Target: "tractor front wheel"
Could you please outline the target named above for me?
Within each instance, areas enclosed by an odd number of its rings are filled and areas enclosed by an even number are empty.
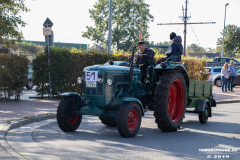
[[[57,112],[57,121],[59,128],[65,132],[70,132],[74,131],[79,127],[81,122],[82,117],[81,113],[80,115],[74,112],[81,109],[73,103],[73,98],[71,97],[65,97],[64,100],[63,98],[59,104]]]
[[[125,102],[120,108],[120,109],[118,113],[117,120],[117,125],[118,131],[121,136],[125,138],[134,137],[138,132],[140,128],[141,122],[142,113],[140,107],[138,103],[134,102]]]
[[[154,94],[153,102],[155,121],[158,125],[158,128],[162,130],[162,131],[169,132],[177,131],[177,128],[180,128],[180,123],[181,125],[185,112],[186,108],[187,96],[186,82],[183,75],[180,71],[174,71],[176,70],[172,71],[168,71],[159,76],[158,82],[157,82]]]

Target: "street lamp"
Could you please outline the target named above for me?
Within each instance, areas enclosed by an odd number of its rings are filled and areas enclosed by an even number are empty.
[[[145,11],[147,6],[148,7],[151,6],[144,3],[143,4],[144,7],[141,8],[141,13],[140,26],[140,30],[139,41],[141,41],[142,33],[142,11]]]
[[[146,9],[144,8],[141,9],[141,13],[140,26],[140,32],[139,41],[141,41],[142,29],[142,11],[144,11]]]
[[[230,3],[226,3],[225,6],[225,11],[224,24],[224,29],[223,34],[222,47],[222,55],[221,55],[223,58],[223,54],[224,44],[224,37],[225,31],[225,27],[226,13],[226,8],[229,4]]]

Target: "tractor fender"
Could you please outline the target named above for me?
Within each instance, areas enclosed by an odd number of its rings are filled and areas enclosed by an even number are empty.
[[[199,112],[204,112],[205,108],[205,104],[208,104],[209,108],[210,112],[209,110],[209,115],[207,116],[212,117],[211,106],[208,100],[206,99],[200,99],[198,102],[196,109],[196,110],[199,114]]]
[[[142,103],[136,98],[130,97],[126,97],[121,100],[124,102],[136,102],[141,106],[142,116],[144,116],[144,109]]]
[[[82,106],[82,98],[79,94],[73,93],[64,93],[59,95],[64,96],[72,96],[73,102],[74,105],[75,103],[78,107],[80,105],[81,108]]]
[[[76,96],[80,98],[81,100],[82,98],[79,94],[75,93],[63,93],[59,95],[64,96]]]

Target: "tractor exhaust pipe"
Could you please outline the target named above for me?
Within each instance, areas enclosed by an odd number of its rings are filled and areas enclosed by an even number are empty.
[[[130,67],[129,78],[129,89],[130,89],[132,82],[133,75],[133,71],[134,65],[133,67],[134,55],[134,51],[137,46],[135,46],[132,51],[132,59]]]

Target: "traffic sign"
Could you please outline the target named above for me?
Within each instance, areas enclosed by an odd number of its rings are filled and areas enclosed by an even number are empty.
[[[47,18],[44,23],[43,26],[46,27],[52,27],[53,25],[53,24],[49,18]]]
[[[43,29],[43,35],[52,35],[52,27],[46,27],[44,28]]]

